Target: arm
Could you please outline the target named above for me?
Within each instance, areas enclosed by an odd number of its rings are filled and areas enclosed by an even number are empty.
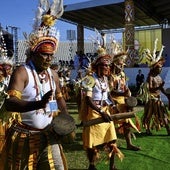
[[[101,109],[96,106],[91,97],[87,96],[86,96],[85,100],[86,100],[88,106],[89,106],[96,111],[100,113],[101,111]]]
[[[28,83],[28,76],[26,71],[24,67],[25,66],[21,66],[14,70],[14,71],[11,77],[8,88],[9,97],[5,100],[5,106],[8,112],[9,111],[20,112],[25,112],[27,111],[36,110],[41,108],[45,108],[52,94],[52,91],[50,91],[43,96],[42,100],[38,101],[27,101],[21,100],[21,96],[22,92]],[[17,94],[15,93],[16,91],[17,93]]]
[[[123,89],[124,90],[119,91],[118,89],[119,87],[118,83],[118,79],[116,77],[115,80],[113,75],[110,76],[110,78],[109,83],[110,93],[112,97],[116,97],[121,96],[127,97],[131,96],[131,94],[130,90],[126,85],[126,80],[125,75],[126,74],[122,73],[123,78],[121,80],[121,84],[120,84]]]
[[[108,95],[108,99],[113,103],[111,105],[113,109],[114,108],[116,107],[116,101],[114,101],[109,91]]]
[[[91,97],[87,96],[86,95],[86,99],[87,105],[88,105],[93,109],[99,113],[105,122],[110,122],[112,119],[108,114],[101,110],[101,108],[98,108],[93,101]]]
[[[127,86],[124,92],[119,92],[116,90],[112,90],[110,93],[112,97],[116,97],[120,96],[129,97],[131,96],[131,92],[129,88]]]

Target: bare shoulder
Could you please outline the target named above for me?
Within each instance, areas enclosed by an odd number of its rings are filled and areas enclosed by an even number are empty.
[[[9,85],[9,89],[12,89],[10,88],[14,89],[21,90],[27,85],[28,81],[28,76],[26,70],[24,66],[18,66],[18,67],[14,69],[13,73],[12,73]]]
[[[22,65],[20,66],[18,66],[18,67],[14,69],[13,74],[13,75],[17,76],[21,76],[22,78],[22,76],[27,74],[25,67]]]

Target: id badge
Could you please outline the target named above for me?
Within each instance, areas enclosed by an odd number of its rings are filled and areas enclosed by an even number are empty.
[[[109,105],[113,104],[111,100],[107,99],[104,101]]]
[[[51,113],[52,112],[57,111],[58,110],[58,106],[56,100],[51,100],[49,103]]]
[[[50,112],[50,113],[58,110],[58,106],[56,102],[56,100],[53,100],[49,101],[49,102],[46,107],[46,111],[47,113]]]

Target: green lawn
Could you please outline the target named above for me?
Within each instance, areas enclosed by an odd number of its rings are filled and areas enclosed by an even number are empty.
[[[135,132],[136,137],[136,141],[135,139],[133,139],[133,143],[139,146],[141,146],[142,149],[139,151],[132,151],[126,150],[126,143],[122,136],[119,136],[118,141],[118,146],[125,156],[124,160],[121,162],[117,157],[116,160],[116,164],[118,169],[123,170],[170,170],[170,136],[167,136],[166,130],[163,128],[162,130],[158,132],[154,131],[152,136],[146,136],[143,129],[141,134],[136,134]],[[69,170],[86,170],[88,166],[88,162],[86,156],[85,151],[83,150],[81,134],[82,134],[82,128],[77,128],[76,131],[76,137],[75,141],[67,144],[63,144],[64,152],[65,152],[68,163]],[[97,169],[100,170],[108,170],[109,166],[107,160],[107,156],[101,148],[100,157],[99,161],[97,163]],[[73,102],[67,102],[67,107],[68,105],[69,112],[74,118],[77,124],[78,123],[79,123],[78,117],[77,108],[76,104]],[[137,113],[140,117],[143,113],[141,109]]]

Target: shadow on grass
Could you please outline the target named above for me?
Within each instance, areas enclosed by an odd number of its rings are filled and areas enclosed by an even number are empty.
[[[79,169],[71,169],[73,168],[67,170],[86,170],[88,169],[83,169],[77,168]]]
[[[76,141],[82,141],[82,133],[76,133]]]
[[[69,143],[63,144],[65,143],[62,144],[63,148],[67,151],[79,151],[83,150],[83,146],[80,142],[75,140],[74,142],[67,144]]]
[[[164,138],[165,137],[170,138],[170,136],[164,131],[159,131],[161,132],[157,131],[159,132],[153,131],[152,134],[149,135],[145,132],[138,133],[134,133],[136,137],[137,138],[150,137],[155,137],[153,138],[157,137]]]

